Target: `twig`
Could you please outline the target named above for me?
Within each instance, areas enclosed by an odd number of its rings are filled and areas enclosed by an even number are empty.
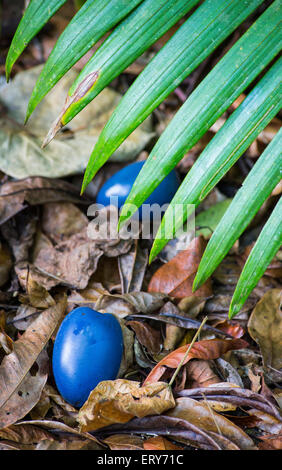
[[[171,387],[182,366],[186,360],[190,351],[199,335],[202,329],[208,318],[207,315],[203,320],[197,331],[192,340],[185,354],[179,364],[170,381],[168,385],[170,387]]]

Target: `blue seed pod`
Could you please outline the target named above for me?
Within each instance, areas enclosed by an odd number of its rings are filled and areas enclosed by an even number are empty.
[[[99,204],[106,206],[110,205],[110,198],[116,196],[118,197],[117,205],[119,209],[123,206],[131,190],[135,180],[145,162],[141,161],[130,164],[119,171],[106,181],[99,191],[96,201]],[[144,203],[150,205],[157,204],[161,206],[170,202],[175,194],[179,187],[180,183],[177,173],[173,169],[153,192]],[[139,209],[139,213],[141,217],[141,212]]]
[[[53,355],[53,371],[56,384],[59,391],[62,396],[66,401],[74,406],[79,407],[86,401],[91,391],[96,387],[99,382],[106,380],[112,380],[116,378],[120,367],[123,350],[123,340],[121,327],[117,319],[112,315],[107,313],[103,314],[87,307],[80,307],[75,309],[65,317],[60,327],[54,344]]]

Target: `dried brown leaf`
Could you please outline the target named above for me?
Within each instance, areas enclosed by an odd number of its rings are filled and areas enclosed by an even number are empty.
[[[204,250],[205,244],[203,237],[197,237],[190,243],[187,249],[180,252],[172,259],[157,270],[151,280],[148,289],[149,292],[162,292],[172,297],[181,298],[187,297],[192,295],[192,286],[200,260]],[[212,296],[211,284],[209,279],[203,286],[196,291],[195,296],[206,297]]]
[[[169,416],[183,419],[198,426],[202,429],[206,431],[215,433],[227,438],[241,449],[254,449],[255,447],[251,438],[244,432],[230,421],[209,408],[205,403],[201,403],[187,397],[177,398],[175,408],[165,413]]]
[[[0,408],[6,405],[8,401],[24,381],[29,371],[55,330],[62,317],[66,307],[66,298],[64,297],[57,301],[56,305],[42,312],[41,314],[15,343],[13,352],[4,358],[0,367]]]
[[[249,333],[253,339],[257,342],[260,348],[265,366],[269,366],[275,369],[280,369],[282,366],[282,344],[281,340],[282,332],[282,313],[281,309],[282,293],[280,289],[272,289],[267,292],[257,304],[253,311],[249,320],[248,327]]]
[[[108,425],[115,423],[123,423],[127,422],[136,416],[139,417],[162,413],[175,405],[174,399],[171,391],[165,383],[160,382],[141,387],[139,382],[135,382],[127,380],[117,379],[118,380],[100,382],[96,388],[91,392],[88,399],[79,411],[78,420],[82,431],[93,431]]]

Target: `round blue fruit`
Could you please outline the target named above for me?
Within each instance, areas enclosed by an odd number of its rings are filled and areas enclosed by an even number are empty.
[[[104,206],[110,205],[111,201],[110,197],[117,196],[118,198],[117,204],[113,203],[120,209],[124,204],[131,190],[135,180],[144,164],[146,161],[139,161],[131,164],[123,168],[106,181],[100,190],[97,196],[96,202]],[[170,202],[175,194],[179,187],[180,183],[177,173],[173,169],[165,178],[143,204],[150,204],[148,205],[157,204],[161,206]]]
[[[59,391],[62,396],[66,401],[74,406],[79,407],[86,401],[91,391],[96,387],[99,382],[106,380],[112,380],[116,378],[120,367],[123,350],[123,342],[122,331],[119,322],[113,315],[106,313],[102,314],[88,307],[80,307],[75,309],[65,317],[60,327],[54,344],[53,355],[53,371],[56,384]]]

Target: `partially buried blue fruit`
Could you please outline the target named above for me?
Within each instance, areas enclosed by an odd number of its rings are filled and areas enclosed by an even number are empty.
[[[118,197],[118,204],[113,204],[118,206],[119,210],[123,206],[130,192],[136,178],[145,162],[143,161],[139,161],[131,164],[123,168],[106,181],[100,190],[97,196],[96,202],[104,206],[110,205],[111,197],[116,196]],[[158,204],[161,206],[170,202],[175,194],[179,187],[180,183],[177,173],[174,170],[169,173],[143,204]]]
[[[86,401],[90,393],[97,385],[100,381],[115,379],[118,373],[121,362],[123,350],[123,342],[122,331],[119,322],[113,315],[106,313],[102,314],[88,307],[79,307],[66,316],[60,327],[54,344],[53,355],[53,372],[57,387],[60,393],[66,401],[74,406],[79,407]]]

